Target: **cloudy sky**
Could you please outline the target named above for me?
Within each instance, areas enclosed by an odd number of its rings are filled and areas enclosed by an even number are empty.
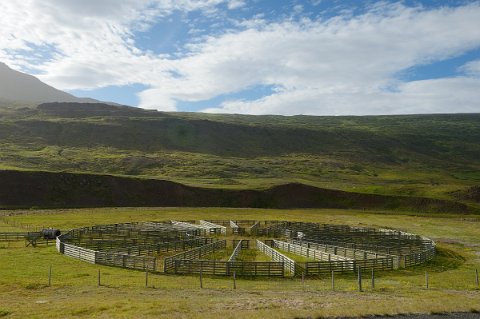
[[[197,111],[222,113],[343,115],[426,113],[480,112],[480,2],[463,0],[400,1],[318,0],[84,0],[1,0],[0,5],[0,59],[14,69],[35,75],[48,84],[79,96],[86,96],[145,108],[169,111]]]

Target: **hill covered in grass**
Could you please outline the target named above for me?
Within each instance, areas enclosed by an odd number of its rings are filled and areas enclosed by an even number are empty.
[[[263,190],[248,190],[216,189],[187,186],[170,181],[87,174],[14,171],[0,171],[0,208],[29,208],[34,207],[55,208],[102,207],[145,207],[150,206],[185,207],[232,207],[255,208],[329,208],[398,210],[425,213],[466,213],[473,212],[470,208],[463,204],[451,201],[414,197],[365,194],[326,189],[300,184],[292,183],[273,187]]]
[[[479,204],[467,197],[457,195],[480,183],[480,114],[380,116],[347,117],[218,115],[191,113],[167,113],[103,104],[50,103],[32,107],[0,107],[0,168],[4,169],[103,174],[108,174],[170,180],[196,186],[233,189],[257,189],[287,183],[302,183],[324,188],[375,194],[426,197],[461,201],[475,206]]]

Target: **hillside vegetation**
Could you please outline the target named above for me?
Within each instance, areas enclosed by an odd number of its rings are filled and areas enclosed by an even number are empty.
[[[32,108],[0,106],[0,169],[58,171],[121,175],[170,180],[190,185],[222,188],[251,189],[265,188],[274,185],[296,182],[327,188],[367,193],[428,197],[461,201],[477,207],[479,203],[467,196],[468,189],[480,184],[480,114],[387,116],[344,117],[215,115],[191,113],[167,113],[101,104],[51,103]]]
[[[147,207],[239,207],[262,208],[317,208],[374,209],[404,211],[426,213],[468,213],[472,211],[467,205],[451,201],[416,197],[386,195],[364,194],[325,189],[294,183],[277,186],[266,190],[250,190],[216,189],[186,186],[181,184],[168,181],[85,174],[36,172],[0,171],[0,208],[21,208],[42,207],[57,208],[80,207]]]

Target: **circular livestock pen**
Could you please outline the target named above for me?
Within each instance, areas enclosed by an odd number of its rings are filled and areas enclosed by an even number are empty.
[[[435,257],[435,243],[427,238],[397,230],[285,221],[223,220],[143,222],[93,226],[74,229],[56,238],[57,249],[60,253],[92,263],[155,272],[161,272],[173,274],[191,274],[253,276],[312,276],[336,272],[355,272],[359,269],[390,270],[409,267],[425,263]]]

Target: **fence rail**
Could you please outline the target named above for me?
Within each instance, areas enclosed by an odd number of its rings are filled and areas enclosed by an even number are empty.
[[[283,263],[285,270],[291,274],[291,275],[295,275],[298,270],[296,269],[298,268],[294,260],[291,259],[265,244],[259,240],[256,240],[256,248],[271,258],[273,261]]]
[[[221,233],[221,228],[217,227],[212,227],[202,224],[197,224],[185,222],[177,221],[172,221],[172,225],[173,224],[177,226],[193,229],[191,228],[196,229],[200,231],[204,234],[217,234]]]
[[[341,261],[352,260],[346,257],[333,254],[315,249],[300,245],[276,240],[273,240],[273,243],[276,248],[295,254],[301,256],[321,261]]]
[[[104,265],[121,267],[126,268],[141,270],[156,271],[156,258],[152,257],[136,256],[124,254],[116,254],[105,252],[95,252],[95,263]]]
[[[428,261],[429,261],[435,257],[436,252],[436,248],[434,246],[422,252],[418,252],[403,256],[403,263],[405,268],[426,263]]]
[[[216,251],[226,248],[226,240],[221,240],[196,248],[189,250],[185,252],[168,257],[164,258],[164,272],[169,272],[174,268],[175,264],[175,260],[192,260],[199,259]]]
[[[237,244],[233,252],[230,257],[229,256],[228,262],[233,262],[235,261],[237,257],[240,253],[243,247],[242,243],[244,242],[240,240]]]
[[[81,247],[69,244],[61,243],[60,244],[60,249],[63,254],[67,256],[82,260],[91,263],[96,263],[96,251],[90,249],[86,249]]]
[[[365,260],[331,261],[312,262],[300,263],[302,267],[306,276],[310,276],[324,274],[329,274],[332,272],[339,272],[343,273],[348,272],[356,272],[358,268],[365,270],[370,270],[372,269],[378,271],[390,270],[394,268],[393,257],[384,257],[384,258]]]
[[[380,254],[370,251],[331,245],[328,245],[314,242],[297,240],[287,240],[287,242],[293,244],[317,250],[332,255],[342,256],[345,258],[355,260],[372,259],[387,256],[384,254]]]
[[[69,237],[65,235],[62,235],[56,238],[56,247],[59,252],[67,256],[85,261],[94,264],[100,264],[110,266],[115,266],[133,269],[143,270],[156,271],[156,258],[145,256],[138,256],[98,251],[62,242],[62,236]]]
[[[153,243],[138,243],[111,241],[102,241],[88,242],[81,245],[87,248],[102,251],[107,251],[115,253],[136,255],[139,256],[155,256],[163,252],[182,251],[205,245],[209,243],[213,242],[213,238],[206,238],[203,237],[199,238],[169,242]]]
[[[205,226],[209,228],[210,229],[218,230],[219,229],[221,234],[222,234],[226,235],[227,231],[227,227],[223,226],[224,225],[219,225],[208,221],[202,220],[199,221],[201,226]],[[215,231],[216,233],[219,231]]]
[[[185,260],[175,260],[173,269],[173,273],[178,274],[197,274],[201,273],[207,275],[214,275],[231,276],[235,272],[236,276],[260,276],[283,277],[285,275],[283,262],[235,262],[206,260]]]
[[[25,232],[0,232],[0,242],[17,241],[26,239],[30,234],[38,234],[40,233],[34,232],[35,233]]]

